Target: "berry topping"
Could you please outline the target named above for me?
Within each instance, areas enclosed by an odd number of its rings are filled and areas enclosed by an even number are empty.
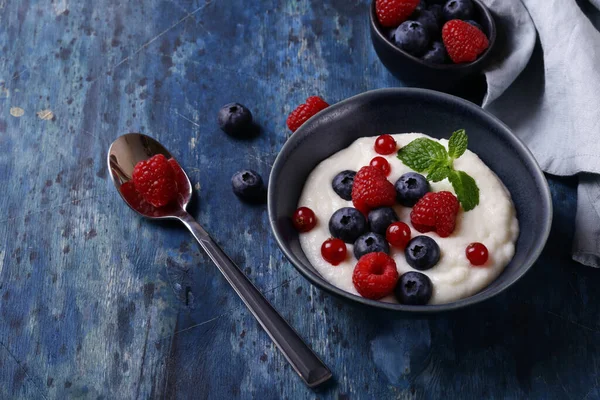
[[[307,232],[313,229],[316,225],[317,219],[314,213],[310,208],[306,207],[299,207],[294,213],[292,218],[292,222],[295,228],[298,232],[303,233]]]
[[[431,281],[428,276],[422,273],[413,271],[404,274],[400,277],[394,292],[395,292],[396,297],[401,304],[412,305],[426,305],[429,301],[432,295],[433,286]]]
[[[481,243],[476,242],[468,245],[466,249],[466,256],[472,265],[477,266],[482,266],[487,262],[488,258],[488,250],[485,245]]]
[[[332,188],[342,199],[347,200],[352,200],[352,191],[354,180],[356,173],[355,171],[346,170],[341,172],[335,176],[332,182]]]
[[[408,264],[415,269],[420,270],[427,270],[435,266],[438,262],[440,258],[440,250],[438,244],[431,238],[427,236],[417,236],[409,241],[405,249],[405,257]]]
[[[350,207],[338,209],[332,216],[329,221],[329,230],[332,236],[340,239],[347,243],[352,243],[367,230],[367,223],[363,214],[357,209]]]
[[[370,166],[360,168],[355,177],[352,192],[352,200],[355,207],[366,215],[371,209],[383,206],[394,206],[396,194],[393,184],[387,180],[384,173],[380,169]]]
[[[391,154],[395,152],[397,147],[397,144],[395,140],[392,136],[388,134],[384,134],[377,137],[374,147],[375,151],[379,154],[383,155],[387,155]]]
[[[434,42],[429,50],[423,55],[423,60],[430,63],[438,64],[442,64],[446,63],[448,59],[448,55],[445,47],[442,42]]]
[[[399,203],[406,207],[413,207],[426,193],[430,191],[430,184],[424,176],[414,172],[408,172],[410,173],[403,174],[395,183],[396,196]]]
[[[443,9],[443,15],[446,21],[447,20],[459,19],[464,20],[469,19],[472,17],[474,9],[472,0],[448,0]]]
[[[132,180],[136,190],[143,198],[147,202],[156,207],[164,206],[176,198],[178,190],[174,172],[166,158],[163,154],[157,154],[147,160],[138,162],[134,168],[132,176]]]
[[[427,29],[419,22],[415,21],[405,21],[395,30],[393,40],[397,47],[415,56],[421,56],[427,49],[429,45],[430,39]]]
[[[248,202],[255,203],[264,202],[266,191],[261,176],[256,172],[252,170],[242,170],[234,174],[231,181],[234,193],[241,199]]]
[[[354,249],[353,249],[356,259],[359,259],[366,254],[371,253],[378,252],[389,253],[389,246],[384,236],[371,232],[369,232],[359,237],[354,243]]]
[[[360,258],[354,270],[352,278],[354,286],[360,295],[366,298],[376,300],[380,299],[392,293],[398,280],[398,274],[395,261],[391,257],[384,253],[370,253]]]
[[[419,4],[419,0],[376,0],[375,5],[376,13],[380,24],[384,27],[396,27],[406,20],[415,10]]]
[[[219,110],[218,117],[218,123],[220,128],[226,133],[233,136],[250,136],[253,132],[253,118],[251,113],[245,106],[238,103],[228,103]]]
[[[386,176],[390,174],[391,168],[389,163],[385,158],[377,156],[379,157],[374,157],[370,162],[370,166],[373,167],[380,169]]]
[[[316,96],[312,96],[307,99],[305,103],[300,105],[295,109],[291,112],[287,119],[287,125],[290,130],[294,132],[303,124],[309,119],[316,114],[329,106],[321,97]]]
[[[323,258],[332,265],[336,266],[345,260],[347,255],[347,251],[346,244],[340,239],[334,238],[330,238],[323,243],[321,247],[321,253]]]
[[[419,200],[410,213],[412,225],[420,232],[436,231],[440,237],[448,237],[454,231],[456,218],[460,207],[457,199],[452,193],[445,191],[434,193],[428,193]]]
[[[443,42],[450,57],[454,63],[466,63],[475,61],[479,55],[483,53],[489,46],[489,41],[485,34],[480,30],[467,22],[460,20],[451,20],[445,24],[442,30],[442,36]]]
[[[368,215],[368,222],[370,231],[381,235],[385,235],[388,227],[393,223],[398,221],[398,217],[395,211],[390,207],[382,207],[370,211]]]
[[[390,245],[400,248],[405,248],[407,244],[411,238],[411,232],[410,228],[406,223],[402,222],[395,222],[388,227],[386,233],[386,238]]]

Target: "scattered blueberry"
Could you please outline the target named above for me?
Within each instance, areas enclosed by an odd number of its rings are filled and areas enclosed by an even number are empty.
[[[440,34],[441,28],[436,16],[432,11],[428,10],[423,10],[418,17],[417,22],[419,22],[424,26],[428,33],[429,37],[436,37]]]
[[[387,228],[393,223],[399,220],[397,215],[395,211],[390,207],[381,207],[370,211],[368,215],[368,222],[370,231],[381,235],[385,236]]]
[[[396,286],[395,291],[396,297],[401,304],[412,305],[426,305],[429,301],[432,295],[433,287],[432,283],[429,277],[421,272],[412,271],[401,275]]]
[[[219,110],[218,117],[218,123],[220,128],[226,133],[233,136],[251,136],[254,132],[253,118],[251,113],[245,106],[238,103],[228,103]]]
[[[336,175],[333,180],[332,183],[333,190],[344,200],[352,200],[352,191],[354,179],[356,172],[349,170],[345,170]]]
[[[403,175],[396,181],[395,186],[397,198],[399,203],[406,207],[413,207],[426,193],[430,191],[430,187],[428,181],[424,176],[414,172],[410,172]]]
[[[234,174],[231,181],[233,190],[236,195],[243,200],[250,202],[263,202],[265,199],[266,192],[262,178],[258,173],[252,170],[242,170]]]
[[[427,236],[417,236],[409,241],[405,249],[405,257],[408,264],[412,267],[418,270],[426,270],[431,268],[436,265],[440,258],[440,250],[438,245],[435,240]]]
[[[357,260],[366,254],[376,252],[383,252],[387,254],[389,253],[389,245],[384,236],[371,232],[369,232],[359,237],[354,243],[354,254]]]
[[[338,209],[331,217],[329,223],[329,230],[332,236],[340,239],[347,243],[352,243],[361,235],[367,231],[367,223],[365,218],[361,212],[354,208],[350,207]]]
[[[472,18],[474,9],[473,4],[471,0],[449,0],[445,5],[443,11],[444,18],[448,21],[455,19],[467,20]]]
[[[394,43],[400,48],[413,55],[418,56],[422,55],[426,51],[429,44],[429,36],[427,31],[421,23],[416,21],[405,21],[398,27],[394,33]]]
[[[483,32],[483,29],[481,25],[475,21],[473,20],[467,20],[466,22],[474,26]]]
[[[427,51],[423,57],[424,61],[436,64],[444,64],[448,60],[448,56],[447,51],[443,43],[437,41],[433,43],[432,48]]]

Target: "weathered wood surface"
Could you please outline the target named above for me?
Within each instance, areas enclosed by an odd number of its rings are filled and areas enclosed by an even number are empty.
[[[535,268],[511,290],[476,308],[431,318],[409,319],[402,315],[368,310],[335,299],[310,286],[284,259],[268,229],[266,208],[242,205],[231,194],[229,180],[234,170],[251,166],[266,177],[277,152],[286,140],[285,115],[308,95],[321,94],[331,103],[369,89],[399,85],[378,62],[369,42],[366,0],[243,1],[153,0],[124,2],[116,0],[0,0],[0,355],[0,399],[105,399],[170,398],[184,399],[421,398],[600,398],[599,272],[574,264],[568,257],[576,197],[573,180],[551,180],[556,217],[549,245]],[[141,220],[122,204],[107,178],[105,156],[109,143],[119,134],[137,130],[155,136],[171,150],[190,174],[200,199],[193,210],[198,219],[335,372],[335,382],[316,395],[305,387],[187,232],[176,225],[160,225]],[[215,121],[217,108],[232,100],[249,105],[264,131],[253,141],[233,141],[218,131]]]

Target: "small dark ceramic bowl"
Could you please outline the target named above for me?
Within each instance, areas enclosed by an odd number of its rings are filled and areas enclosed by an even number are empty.
[[[372,1],[370,9],[370,26],[372,43],[378,56],[386,68],[407,86],[415,86],[443,91],[450,91],[465,80],[481,72],[489,60],[496,42],[496,28],[493,17],[487,7],[479,0],[473,0],[475,7],[475,18],[480,24],[489,41],[489,48],[474,62],[463,64],[431,64],[402,50],[396,46],[390,38],[390,30],[382,27],[378,22],[375,9],[375,1]]]
[[[424,313],[454,310],[489,299],[511,286],[532,266],[542,251],[550,230],[552,215],[551,197],[546,179],[527,147],[500,121],[472,103],[447,94],[421,89],[398,88],[371,91],[356,96],[329,107],[312,118],[293,134],[280,151],[271,172],[268,191],[268,210],[271,227],[280,248],[301,274],[318,287],[346,299],[378,308]],[[411,306],[374,301],[343,291],[324,280],[309,262],[301,248],[298,235],[294,229],[291,220],[307,177],[320,162],[364,136],[376,136],[383,133],[422,132],[437,138],[448,138],[453,130],[465,128],[469,136],[469,149],[475,152],[500,178],[511,193],[519,217],[520,232],[514,257],[499,277],[485,289],[471,297],[443,305]]]

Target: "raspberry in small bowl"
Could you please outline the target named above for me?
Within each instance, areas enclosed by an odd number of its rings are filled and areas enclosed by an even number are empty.
[[[461,85],[468,81],[469,86],[482,81],[475,80],[490,60],[496,41],[496,28],[494,19],[488,8],[479,0],[448,0],[443,3],[430,1],[422,3],[417,0],[373,0],[370,9],[370,27],[372,43],[377,55],[386,68],[407,86],[414,86],[447,92],[462,93]]]

